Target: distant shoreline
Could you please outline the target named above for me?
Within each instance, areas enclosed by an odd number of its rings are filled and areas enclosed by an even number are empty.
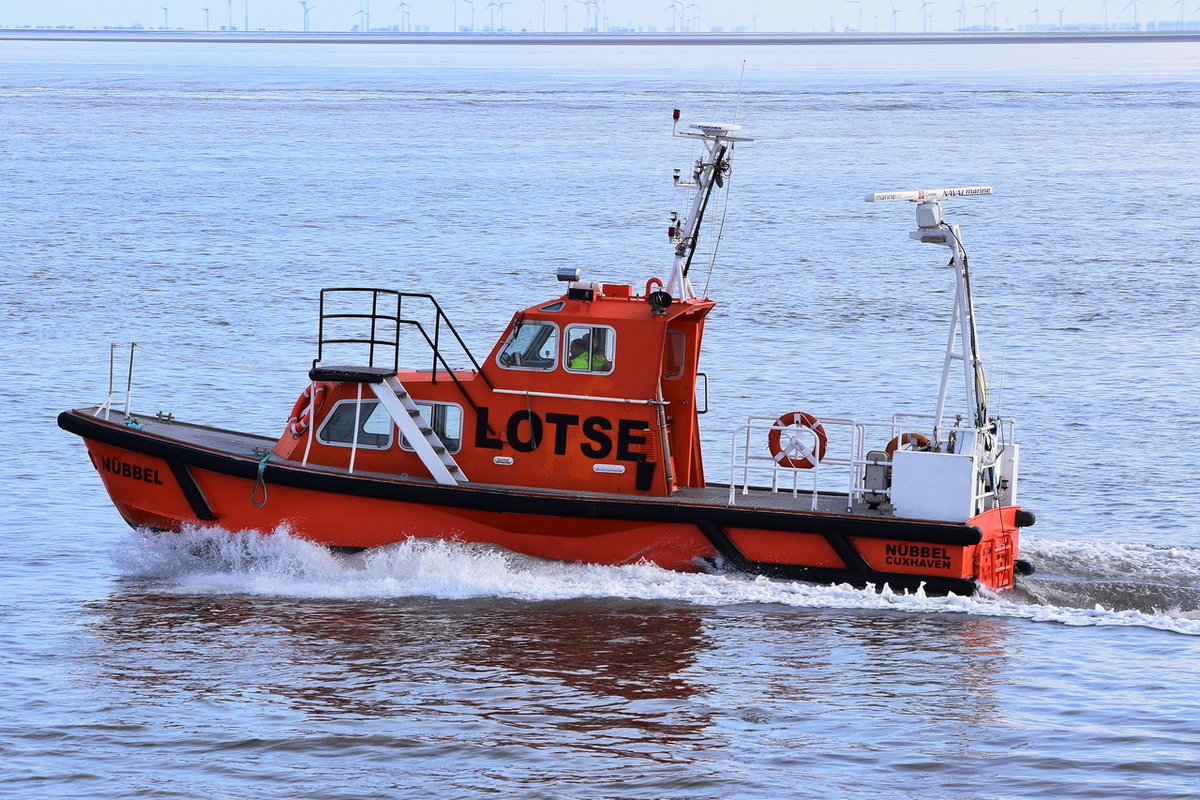
[[[906,33],[890,34],[834,33],[554,33],[507,32],[471,33],[433,32],[373,32],[369,33],[335,32],[218,32],[139,30],[42,29],[0,29],[0,40],[13,41],[195,43],[349,44],[426,45],[639,45],[684,46],[763,45],[778,46],[839,45],[1018,44],[1059,43],[1133,43],[1200,42],[1200,31],[1098,31]]]

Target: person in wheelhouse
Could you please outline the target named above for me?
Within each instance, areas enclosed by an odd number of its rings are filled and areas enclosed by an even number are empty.
[[[606,356],[607,332],[604,328],[580,327],[573,327],[569,329],[568,360],[567,366],[570,370],[607,373],[612,371],[612,361]]]

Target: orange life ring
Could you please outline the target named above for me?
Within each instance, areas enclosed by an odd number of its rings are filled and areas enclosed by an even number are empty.
[[[821,422],[813,415],[803,412],[790,412],[781,416],[773,425],[768,435],[768,447],[775,462],[781,466],[798,469],[811,469],[824,458],[828,439],[827,434]],[[782,444],[782,435],[785,430],[794,425],[810,430],[815,437],[815,448],[809,448],[794,435],[790,439],[786,444]]]
[[[926,451],[930,449],[930,442],[929,438],[919,433],[902,433],[889,441],[885,448],[889,461],[897,449],[907,448],[913,450]]]
[[[299,437],[307,430],[314,416],[323,406],[326,393],[332,388],[332,384],[328,382],[317,382],[308,384],[296,400],[288,420],[288,429],[294,437]]]

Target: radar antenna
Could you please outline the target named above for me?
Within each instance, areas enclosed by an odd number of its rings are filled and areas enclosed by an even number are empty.
[[[967,403],[974,413],[975,426],[982,429],[989,424],[987,383],[983,363],[980,355],[967,256],[963,247],[959,227],[945,222],[942,214],[941,201],[946,199],[994,194],[991,186],[874,193],[866,196],[866,202],[907,201],[916,203],[916,219],[918,230],[909,233],[910,239],[948,247],[952,253],[950,264],[956,271],[956,286],[955,301],[943,366],[933,430],[935,442],[940,441],[939,433],[944,411],[951,366],[954,359],[963,361]],[[961,350],[955,353],[955,334],[961,337]]]
[[[675,260],[664,290],[674,297],[682,299],[694,299],[696,295],[688,278],[688,274],[698,241],[699,230],[714,187],[722,187],[730,171],[734,143],[741,141],[753,141],[753,139],[732,135],[742,127],[735,124],[707,123],[693,123],[688,126],[693,130],[683,131],[678,130],[680,110],[673,110],[673,135],[701,140],[706,150],[695,163],[691,180],[683,182],[680,169],[673,170],[673,179],[676,186],[695,189],[691,205],[684,217],[672,212],[668,232],[669,241],[675,245]]]

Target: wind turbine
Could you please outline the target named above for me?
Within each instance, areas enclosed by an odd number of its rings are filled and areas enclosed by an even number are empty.
[[[897,33],[897,17],[901,11],[896,8],[893,1],[891,4],[891,23],[892,33]]]
[[[983,10],[983,30],[989,30],[988,23],[988,13],[991,3],[986,2],[976,6],[975,7]]]
[[[1135,30],[1139,29],[1138,17],[1137,13],[1138,9],[1138,4],[1144,0],[1131,0],[1122,11],[1122,14],[1132,6],[1133,8],[1133,24]]]
[[[249,11],[249,0],[244,0],[244,30],[248,32],[249,30],[249,23],[248,19]]]
[[[231,31],[234,29],[232,23],[232,8],[233,0],[227,0],[228,8],[228,23],[227,30]]]
[[[698,32],[699,28],[699,22],[701,18],[700,13],[701,8],[698,3],[692,2],[686,8],[689,10],[693,10],[692,17],[692,27],[691,29],[693,33]]]
[[[471,10],[469,31],[474,33],[475,29],[474,25],[475,15],[475,9],[474,0],[461,0],[470,6]]]
[[[210,9],[206,7],[202,9],[204,11],[206,20],[206,27],[205,29],[207,33],[211,30],[210,25],[210,17],[209,15]]]
[[[598,17],[598,7],[595,12],[597,19],[594,26],[592,22],[593,7],[597,5],[596,0],[574,0],[585,6],[585,17],[584,30],[591,28],[592,31],[597,31],[599,26]]]
[[[1177,0],[1171,7],[1180,6],[1180,30],[1185,30],[1185,19],[1186,5],[1185,0]]]
[[[169,29],[168,18],[168,7],[160,7],[164,15],[164,21],[163,28],[164,30]]]
[[[1059,23],[1059,30],[1063,30],[1063,14],[1065,10],[1065,7],[1058,7]]]
[[[305,0],[299,0],[303,10],[303,21],[302,30],[305,32],[309,32],[309,12],[315,7],[310,7]]]
[[[1039,20],[1040,10],[1035,3],[1035,7],[1031,13],[1034,17],[1034,29],[1036,32],[1040,28],[1039,24]]]
[[[854,4],[857,6],[858,18],[857,32],[862,32],[862,0],[844,0],[848,4]]]
[[[411,26],[410,5],[406,2],[402,2],[397,6],[397,10],[401,12],[401,32],[411,32]]]
[[[369,9],[366,5],[365,0],[360,0],[360,9],[351,15],[360,17],[360,32],[370,32],[370,14]]]
[[[665,8],[672,9],[672,30],[677,33],[680,32],[683,26],[683,12],[684,4],[682,0],[671,0],[671,4]]]
[[[959,16],[959,30],[964,30],[966,27],[966,11],[965,0],[960,0],[960,4],[955,13]]]
[[[925,9],[935,3],[931,0],[922,0],[920,9],[922,20],[923,33],[928,33],[928,18],[929,16]]]

